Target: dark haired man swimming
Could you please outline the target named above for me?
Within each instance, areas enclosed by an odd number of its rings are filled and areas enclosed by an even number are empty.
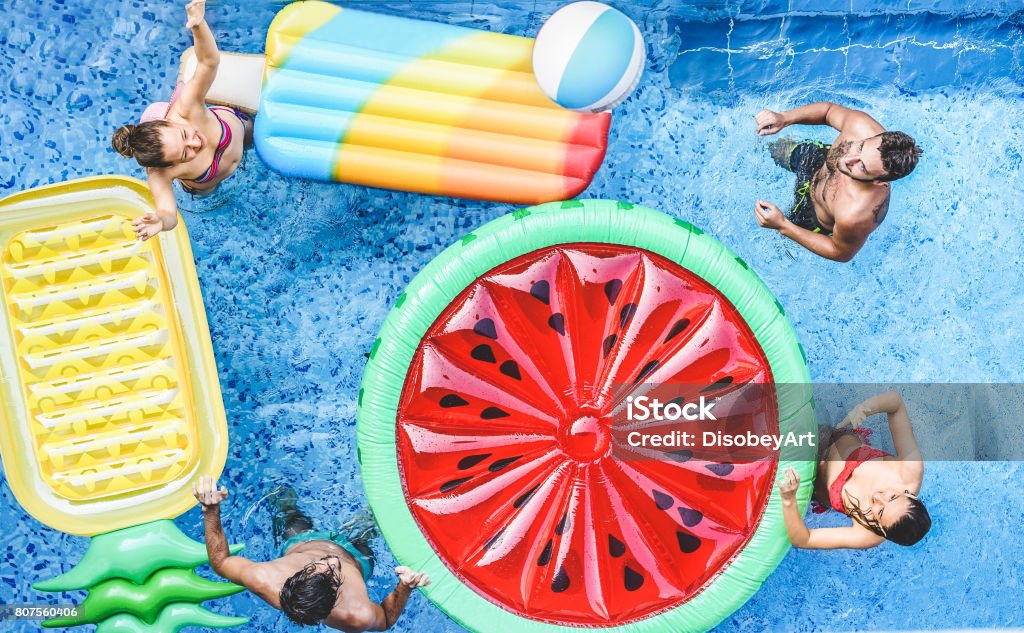
[[[245,587],[272,606],[281,610],[295,623],[312,625],[321,624],[346,632],[383,631],[395,624],[413,590],[431,583],[426,574],[401,566],[394,569],[400,580],[393,592],[379,604],[369,600],[366,581],[372,572],[372,553],[364,544],[335,533],[314,530],[312,522],[297,508],[294,493],[278,495],[276,500],[283,536],[286,540],[281,549],[281,558],[267,562],[258,563],[230,553],[220,518],[219,505],[228,495],[227,488],[219,488],[213,477],[202,476],[192,488],[203,509],[206,545],[211,566],[220,576]]]
[[[787,218],[775,204],[759,199],[755,205],[755,217],[761,227],[773,229],[818,255],[837,262],[849,262],[885,217],[889,207],[891,190],[890,182],[912,173],[922,152],[911,137],[903,132],[887,131],[867,113],[828,102],[817,102],[780,113],[764,109],[755,116],[758,136],[771,135],[792,124],[828,125],[840,132],[833,145],[782,138],[770,145],[772,158],[782,167],[797,175],[794,204]]]

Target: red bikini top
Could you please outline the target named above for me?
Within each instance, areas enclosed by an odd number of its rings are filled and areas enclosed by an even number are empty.
[[[842,493],[844,487],[854,472],[863,462],[891,455],[886,452],[867,445],[862,445],[855,449],[848,455],[842,471],[829,488],[829,501],[834,509],[846,514],[843,504]]]

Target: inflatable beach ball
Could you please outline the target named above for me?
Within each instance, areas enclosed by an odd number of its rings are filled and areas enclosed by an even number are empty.
[[[599,2],[582,1],[565,6],[554,13],[542,27],[536,39],[533,54],[533,69],[538,83],[547,96],[565,108],[586,112],[598,112],[611,109],[625,100],[637,85],[642,74],[646,58],[645,46],[640,31],[630,18],[615,9]]]

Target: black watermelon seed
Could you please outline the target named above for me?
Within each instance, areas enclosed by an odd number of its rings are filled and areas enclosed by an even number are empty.
[[[713,473],[719,476],[728,476],[734,469],[734,465],[730,463],[714,463],[705,465],[706,468]]]
[[[539,300],[545,304],[549,304],[550,298],[550,286],[548,281],[543,280],[538,282],[537,282],[531,287],[530,294],[535,298]]]
[[[520,456],[514,456],[497,460],[491,464],[487,469],[491,472],[497,472],[505,468],[516,461],[522,457]]]
[[[693,527],[700,523],[703,518],[702,512],[691,508],[679,507],[678,511],[684,526],[689,527]]]
[[[564,315],[561,313],[554,313],[548,320],[548,325],[562,336],[565,336],[565,324]]]
[[[674,505],[674,499],[668,494],[656,490],[652,490],[653,495],[656,506],[661,510],[666,510]]]
[[[497,334],[495,324],[493,320],[489,318],[482,318],[474,326],[473,331],[482,336],[492,339],[497,339]]]
[[[495,407],[488,407],[481,412],[480,417],[486,420],[508,417],[510,414],[499,408]]]
[[[666,337],[663,342],[663,344],[666,343],[673,338],[684,331],[690,324],[690,320],[686,318],[680,320],[675,323]]]
[[[687,554],[692,553],[698,549],[701,543],[700,538],[684,532],[678,531],[676,532],[679,547],[682,552]]]
[[[625,326],[634,315],[638,306],[634,303],[629,303],[624,306],[620,312],[620,329],[624,328]]]
[[[471,468],[490,457],[492,453],[488,453],[484,454],[473,455],[462,458],[458,463],[456,467],[460,470],[465,470]]]
[[[610,304],[614,304],[618,297],[623,285],[622,281],[618,279],[613,279],[606,283],[604,287],[604,292],[609,303]]]
[[[483,344],[474,347],[471,351],[470,356],[475,359],[484,362],[491,363],[495,363],[496,361],[493,351],[489,345]]]
[[[538,558],[537,565],[540,566],[545,566],[550,562],[553,550],[553,541],[549,539],[546,544]]]
[[[693,456],[693,452],[688,449],[678,449],[678,450],[666,452],[666,454],[671,460],[680,463],[688,462]]]
[[[443,484],[440,488],[440,493],[446,493],[451,491],[473,478],[471,477],[466,477],[449,481]]]
[[[530,498],[534,495],[539,488],[541,484],[538,484],[522,495],[514,501],[513,505],[515,509],[521,508],[524,504],[528,502]]]
[[[640,588],[644,583],[644,579],[642,575],[632,569],[628,566],[626,566],[624,576],[624,585],[627,591],[634,591]]]
[[[562,567],[560,567],[552,581],[551,587],[554,592],[559,593],[563,592],[569,588],[570,582],[568,575]]]
[[[484,544],[484,549],[488,550],[492,548],[496,542],[500,539],[504,532],[504,528],[502,528]]]
[[[643,367],[634,382],[635,384],[641,382],[649,376],[659,366],[660,362],[659,360],[652,360]]]
[[[515,361],[509,360],[501,364],[499,370],[505,375],[517,380],[521,380],[521,376],[518,365]]]
[[[615,536],[608,534],[609,542],[609,553],[613,558],[617,558],[625,554],[626,550],[626,545],[615,537]]]
[[[604,339],[602,346],[603,348],[603,354],[606,358],[611,351],[617,341],[617,335],[613,333]]]
[[[469,404],[467,401],[455,394],[448,394],[441,398],[439,403],[442,408],[450,408],[464,406]]]
[[[702,392],[706,392],[713,391],[720,388],[731,384],[734,380],[732,376],[725,376],[714,383],[703,389]]]
[[[555,529],[555,533],[560,536],[563,534],[568,524],[568,515],[569,514],[565,513],[557,525]]]

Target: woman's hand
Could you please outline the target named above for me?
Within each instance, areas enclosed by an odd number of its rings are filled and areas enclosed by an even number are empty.
[[[187,19],[186,28],[191,29],[197,26],[203,22],[205,18],[205,4],[206,0],[191,0],[186,6]]]
[[[800,477],[794,468],[790,467],[784,472],[777,485],[781,497],[784,505],[788,506],[794,503],[796,499],[796,494],[799,488],[800,482]]]
[[[193,483],[193,491],[194,495],[203,508],[204,512],[208,509],[215,508],[228,497],[229,493],[227,487],[222,487],[218,489],[216,479],[209,475],[204,475],[199,477],[198,481]]]
[[[764,109],[754,116],[757,128],[756,133],[761,136],[772,135],[777,133],[788,125],[783,114],[777,113],[770,110]]]
[[[159,215],[155,213],[148,213],[132,221],[132,227],[138,239],[144,241],[156,235],[164,229],[163,221]]]
[[[874,414],[869,408],[869,399],[857,404],[836,427],[837,429],[846,426],[850,426],[854,429],[859,429],[863,424],[867,417]]]

